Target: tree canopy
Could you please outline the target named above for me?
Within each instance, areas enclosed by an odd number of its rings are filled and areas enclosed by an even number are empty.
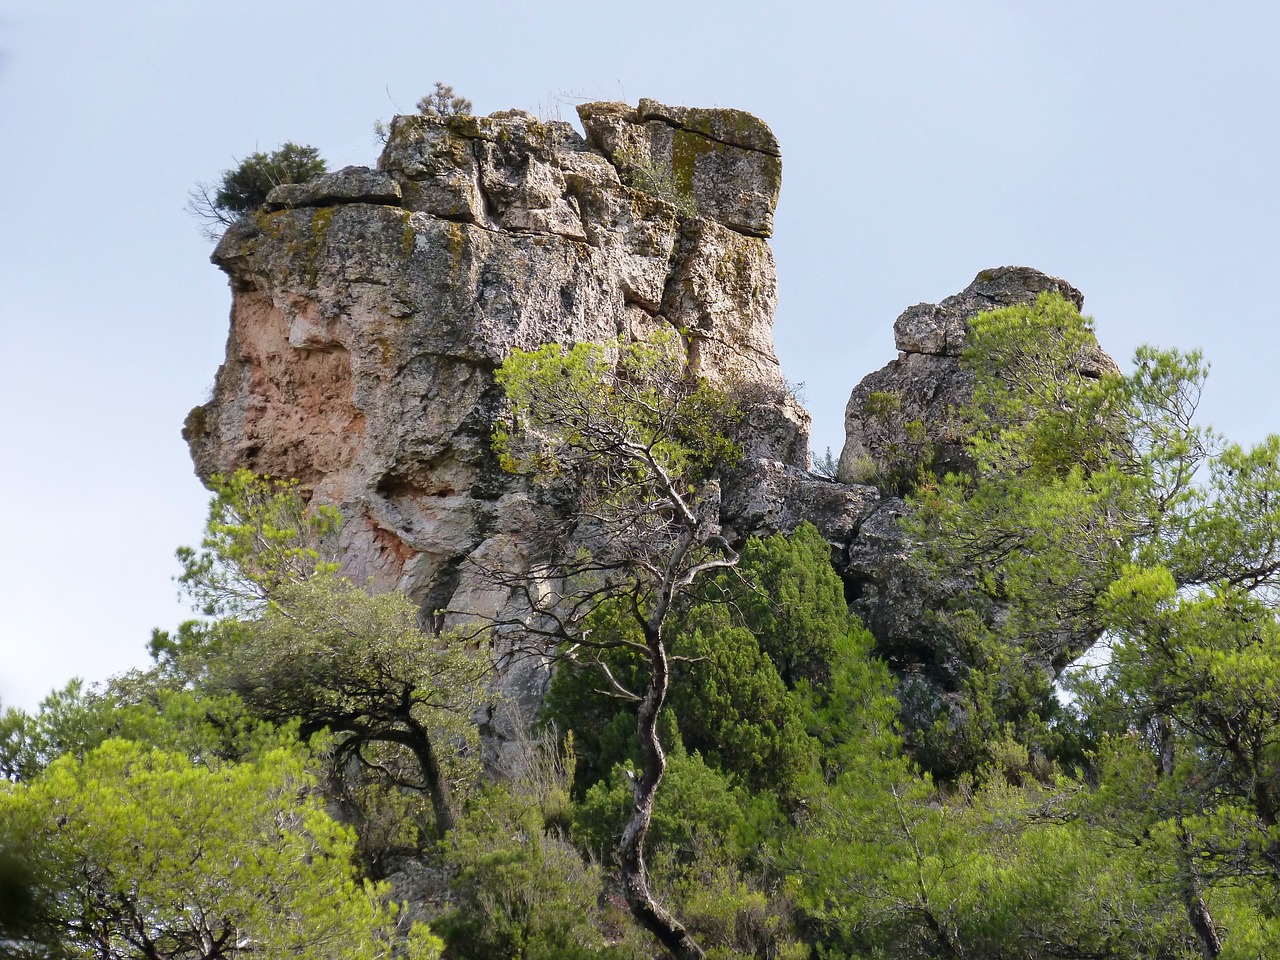
[[[499,429],[494,440],[504,466],[547,484],[568,483],[569,506],[544,542],[549,548],[531,570],[530,587],[539,579],[566,584],[547,602],[530,599],[535,613],[547,621],[541,629],[560,642],[591,652],[625,648],[636,655],[639,666],[633,685],[624,684],[601,656],[592,660],[611,693],[635,704],[636,743],[641,765],[634,779],[634,806],[617,847],[623,890],[634,916],[677,958],[701,958],[705,953],[683,925],[653,894],[645,858],[645,843],[667,761],[658,724],[669,697],[672,657],[668,626],[683,597],[707,574],[734,566],[738,556],[719,533],[713,477],[716,464],[737,459],[737,449],[726,429],[737,413],[730,398],[689,372],[682,345],[672,336],[659,336],[650,341],[576,345],[568,350],[553,344],[530,353],[514,352],[497,373],[511,407],[514,429]],[[593,635],[586,622],[604,603],[616,606],[626,627],[606,636]]]
[[[829,544],[813,526],[733,544],[720,526],[722,468],[735,462],[748,400],[693,376],[679,338],[517,351],[497,373],[509,404],[494,442],[497,460],[528,479],[530,568],[488,572],[512,591],[512,606],[492,628],[517,635],[516,648],[555,662],[537,725],[485,744],[477,720],[491,701],[485,636],[432,633],[411,600],[346,580],[334,557],[340,517],[295,483],[245,473],[216,478],[204,539],[180,552],[182,585],[199,617],[152,637],[153,668],[53,692],[36,711],[0,715],[0,950],[21,960],[268,957],[649,960],[661,954],[722,960],[801,960],[812,957],[1176,960],[1280,955],[1280,437],[1234,446],[1194,420],[1207,369],[1198,354],[1142,347],[1127,374],[1100,360],[1090,321],[1059,297],[976,317],[961,361],[974,380],[973,401],[953,415],[972,432],[964,474],[916,476],[905,521],[916,565],[956,586],[925,624],[946,687],[922,729],[898,701],[918,692],[876,657],[877,640],[851,615]]]
[[[107,740],[83,757],[61,756],[34,782],[0,788],[0,840],[7,851],[20,851],[33,892],[26,936],[10,955],[20,957],[70,956],[128,960],[251,956],[371,960],[399,955],[426,958],[439,957],[440,942],[421,926],[398,938],[394,911],[386,903],[387,888],[358,882],[350,864],[354,835],[327,816],[300,754],[279,748],[248,762],[211,766],[127,740]]]

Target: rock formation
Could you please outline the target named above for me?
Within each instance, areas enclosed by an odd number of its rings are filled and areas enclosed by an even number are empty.
[[[913,474],[926,447],[939,473],[966,467],[965,436],[953,413],[972,397],[972,379],[960,364],[968,321],[979,313],[1011,305],[1033,303],[1041,292],[1058,292],[1081,308],[1083,294],[1064,281],[1022,266],[982,270],[968,287],[938,304],[921,303],[908,308],[894,322],[895,342],[900,356],[882,369],[865,377],[853,390],[845,412],[846,443],[840,456],[839,477],[852,482],[892,481],[905,472]]]
[[[982,270],[968,287],[938,304],[921,303],[906,309],[893,324],[899,357],[855,385],[846,408],[846,442],[841,455],[838,488],[861,490],[855,481],[873,481],[890,493],[869,501],[856,518],[812,503],[800,509],[831,539],[851,604],[877,639],[878,650],[901,681],[899,692],[908,726],[927,724],[952,697],[964,669],[946,658],[930,631],[928,611],[944,608],[948,600],[972,586],[958,578],[929,579],[915,570],[909,560],[912,548],[898,524],[908,505],[892,492],[924,465],[939,474],[970,469],[963,427],[955,413],[973,398],[973,377],[960,363],[969,322],[977,314],[1002,307],[1033,303],[1042,292],[1057,292],[1082,309],[1084,296],[1067,282],[1024,266]],[[1066,634],[1045,648],[1042,669],[1056,674],[1068,650],[1074,653],[1081,639]],[[1118,367],[1100,348],[1085,358],[1079,374],[1095,378]]]
[[[673,108],[645,100],[637,107],[597,102],[578,108],[587,139],[562,122],[545,123],[517,110],[480,117],[397,117],[376,170],[354,167],[273,190],[264,208],[228,229],[212,258],[230,277],[233,299],[227,354],[210,401],[190,412],[183,431],[201,477],[245,467],[262,474],[299,478],[317,501],[337,506],[344,518],[339,549],[347,576],[408,594],[433,626],[512,615],[512,593],[483,572],[489,566],[519,573],[529,548],[524,536],[541,509],[521,480],[499,470],[490,437],[503,403],[492,372],[515,348],[642,337],[663,328],[680,330],[695,368],[714,382],[750,385],[771,400],[755,411],[744,460],[722,484],[721,523],[738,540],[814,522],[829,540],[850,599],[897,673],[936,699],[952,680],[933,657],[923,615],[959,585],[917,582],[908,572],[908,548],[896,523],[905,506],[886,482],[927,441],[940,467],[964,466],[964,444],[950,415],[973,388],[959,362],[968,319],[983,309],[1030,301],[1045,289],[1083,300],[1072,286],[1024,267],[987,270],[956,297],[910,308],[894,323],[900,357],[856,386],[849,402],[840,483],[808,473],[808,415],[787,392],[771,340],[777,282],[768,243],[782,173],[778,144],[766,124],[740,111]],[[540,702],[547,665],[523,658],[499,665],[503,693],[528,710]]]
[[[660,328],[681,330],[693,365],[711,381],[753,384],[775,400],[759,412],[746,462],[803,472],[808,459],[808,415],[786,392],[770,335],[777,295],[774,262],[767,242],[780,183],[779,146],[765,123],[737,111],[670,108],[644,100],[638,109],[604,102],[580,107],[586,141],[568,125],[510,111],[487,117],[396,117],[377,170],[350,167],[303,184],[276,187],[264,208],[228,229],[212,258],[230,277],[233,299],[227,354],[210,401],[191,412],[183,430],[201,477],[241,469],[301,480],[317,501],[336,505],[344,517],[340,548],[345,573],[380,590],[400,589],[420,605],[427,622],[443,609],[500,618],[511,597],[480,569],[487,564],[519,572],[533,503],[521,480],[502,473],[491,450],[491,431],[502,404],[492,371],[516,348],[645,336]],[[541,666],[526,660],[503,671],[503,689],[519,704],[537,703],[547,673]]]

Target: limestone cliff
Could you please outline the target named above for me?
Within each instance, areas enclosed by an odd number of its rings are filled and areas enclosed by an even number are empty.
[[[777,282],[768,242],[782,174],[778,144],[766,124],[740,111],[674,108],[643,100],[638,107],[599,102],[579,108],[586,139],[562,122],[545,123],[516,110],[485,117],[397,117],[376,170],[353,167],[273,191],[264,208],[228,229],[212,258],[230,277],[233,299],[227,354],[210,401],[191,412],[183,430],[201,477],[241,469],[301,480],[317,501],[337,506],[344,517],[340,547],[345,573],[380,590],[400,589],[420,605],[424,622],[440,627],[467,617],[500,618],[514,614],[512,594],[485,574],[486,567],[520,572],[541,505],[519,479],[501,472],[491,449],[491,431],[503,408],[493,372],[515,348],[641,337],[664,327],[681,331],[697,371],[715,382],[751,385],[770,400],[754,413],[745,459],[722,483],[721,523],[738,540],[814,522],[828,537],[852,605],[872,630],[912,701],[945,699],[955,679],[931,648],[923,614],[960,586],[913,579],[897,520],[905,506],[885,481],[927,441],[940,469],[964,465],[964,441],[951,420],[972,387],[959,361],[968,319],[984,309],[1030,301],[1046,289],[1083,301],[1071,285],[1026,268],[988,269],[956,297],[907,309],[894,325],[900,357],[856,386],[849,402],[840,483],[808,474],[808,415],[788,394],[771,341]],[[546,665],[525,658],[505,663],[498,649],[501,686],[514,702],[533,707],[547,679]]]
[[[908,561],[911,549],[898,524],[907,508],[904,499],[890,494],[906,474],[913,474],[923,462],[938,473],[970,469],[963,428],[955,413],[972,398],[973,379],[960,361],[970,320],[980,312],[1034,302],[1041,292],[1057,292],[1082,308],[1084,295],[1065,281],[1026,267],[1002,267],[980,271],[969,287],[937,304],[922,303],[909,307],[893,323],[899,357],[854,386],[845,412],[846,442],[840,458],[839,476],[858,490],[857,480],[872,480],[891,492],[876,499],[851,524],[849,515],[811,507],[806,511],[834,544],[836,560],[853,607],[876,637],[879,651],[902,682],[899,691],[909,722],[926,722],[953,696],[963,671],[943,654],[931,634],[927,611],[944,607],[950,597],[970,586],[957,578],[936,580],[919,576]],[[1082,638],[1064,635],[1044,648],[1042,669],[1056,673],[1078,649]],[[1099,349],[1086,357],[1078,373],[1086,378],[1118,369],[1108,354]]]
[[[317,500],[337,506],[344,517],[340,548],[346,574],[381,590],[400,589],[420,605],[424,615],[500,617],[510,597],[480,570],[488,564],[519,572],[534,503],[520,481],[500,471],[489,438],[502,404],[492,371],[517,347],[643,337],[660,327],[681,330],[696,368],[713,381],[755,384],[775,400],[758,414],[746,461],[749,471],[767,464],[803,473],[808,458],[808,415],[786,392],[770,335],[777,295],[774,262],[767,242],[780,183],[778,144],[765,124],[739,111],[680,109],[643,101],[638,109],[603,102],[580,107],[586,141],[568,125],[512,111],[487,117],[396,117],[377,169],[350,168],[273,191],[264,209],[229,228],[212,257],[229,276],[233,295],[228,349],[210,401],[190,413],[183,432],[201,477],[246,467],[258,473],[299,478]],[[525,661],[503,672],[506,691],[527,704],[539,697],[546,670]]]

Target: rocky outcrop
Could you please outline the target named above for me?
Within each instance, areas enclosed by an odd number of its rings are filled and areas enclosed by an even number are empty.
[[[791,530],[807,519],[828,538],[849,599],[899,676],[908,710],[933,716],[960,675],[938,655],[926,615],[966,586],[914,574],[898,519],[906,508],[894,484],[927,457],[935,470],[965,468],[965,439],[953,413],[971,396],[972,380],[959,363],[969,319],[983,310],[1033,301],[1043,290],[1057,291],[1080,305],[1082,295],[1067,283],[1026,268],[984,270],[964,291],[939,303],[911,306],[894,324],[899,357],[852,390],[838,483],[808,473],[808,416],[787,391],[771,341],[777,282],[768,242],[781,171],[777,141],[764,123],[740,111],[675,108],[645,100],[636,107],[604,102],[580,107],[585,139],[567,125],[513,110],[484,117],[397,117],[376,169],[353,167],[273,190],[263,208],[229,228],[212,257],[230,278],[233,300],[227,353],[209,402],[191,411],[183,430],[201,477],[248,467],[256,473],[298,478],[316,501],[337,506],[344,518],[339,549],[348,576],[409,595],[432,627],[519,616],[519,598],[486,571],[497,568],[518,576],[530,556],[530,533],[551,508],[498,466],[490,438],[504,407],[493,373],[515,348],[645,337],[659,330],[679,330],[699,374],[764,399],[752,408],[745,457],[721,482],[720,520],[731,539]],[[529,710],[539,703],[549,671],[537,657],[510,657],[498,642],[499,685],[509,704]],[[1101,352],[1081,373],[1095,376],[1112,364]]]
[[[643,101],[638,110],[611,103],[580,107],[586,141],[566,123],[545,123],[518,111],[483,117],[396,117],[377,170],[355,167],[273,191],[265,207],[227,230],[212,258],[229,275],[233,296],[227,353],[209,402],[191,412],[183,429],[200,476],[240,469],[300,479],[317,501],[337,505],[344,518],[340,547],[345,573],[380,590],[400,589],[421,606],[424,620],[447,626],[468,617],[502,618],[512,597],[482,571],[493,564],[518,573],[538,505],[519,480],[501,472],[491,449],[491,432],[502,406],[493,373],[514,348],[644,337],[659,329],[681,330],[693,365],[712,381],[751,386],[773,400],[759,411],[746,464],[803,473],[808,457],[808,415],[786,392],[771,339],[777,280],[767,241],[781,171],[776,140],[762,122],[736,111],[695,111]],[[542,665],[526,658],[503,668],[503,689],[516,703],[537,703],[547,674]],[[673,195],[641,187],[621,161],[663,173]]]
[[[846,442],[839,461],[839,478],[848,482],[876,483],[893,488],[912,475],[925,460],[940,473],[968,468],[964,431],[955,414],[972,396],[973,380],[960,364],[969,319],[980,313],[1003,307],[1034,302],[1041,292],[1057,292],[1081,308],[1084,296],[1067,282],[1027,267],[1002,267],[981,271],[968,287],[938,304],[921,303],[908,308],[894,322],[895,341],[900,357],[863,379],[853,390],[845,412]],[[1099,358],[1099,368],[1115,364]]]
[[[939,472],[971,469],[963,424],[955,413],[973,398],[973,377],[960,363],[970,319],[980,313],[1001,307],[1033,303],[1042,292],[1058,292],[1081,309],[1084,296],[1067,282],[1024,267],[1003,267],[981,271],[968,287],[938,304],[919,304],[906,309],[893,324],[899,357],[854,386],[846,411],[846,443],[841,456],[839,489],[865,490],[858,482],[875,482],[882,494],[862,499],[855,516],[829,508],[831,497],[799,507],[834,544],[836,561],[852,606],[876,638],[878,650],[901,681],[899,692],[908,726],[920,730],[946,711],[964,677],[964,665],[952,659],[933,631],[930,614],[974,586],[960,577],[927,577],[911,561],[912,548],[899,525],[908,505],[897,493],[923,467]],[[1068,651],[1076,653],[1082,638],[1065,634],[1043,648],[1041,668],[1055,675]],[[1079,375],[1092,378],[1118,369],[1111,358],[1096,347],[1080,359]]]
[[[768,126],[750,114],[738,110],[671,107],[643,98],[636,109],[620,103],[592,104],[579,111],[589,142],[617,165],[623,176],[629,179],[656,170],[660,179],[669,179],[670,189],[691,197],[700,214],[746,234],[767,238],[772,234],[774,213],[781,185],[780,147]]]

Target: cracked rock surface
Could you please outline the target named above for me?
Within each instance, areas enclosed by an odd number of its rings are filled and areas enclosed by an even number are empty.
[[[489,440],[502,400],[493,373],[514,348],[649,336],[658,329],[682,330],[698,371],[713,381],[753,384],[777,399],[759,414],[747,461],[803,472],[808,462],[808,415],[785,390],[771,336],[776,297],[775,265],[767,241],[781,172],[777,144],[767,125],[739,111],[673,109],[645,100],[639,109],[609,103],[580,107],[586,141],[569,126],[513,110],[488,117],[397,117],[376,170],[352,166],[304,184],[278,187],[262,209],[231,226],[212,255],[234,292],[228,346],[211,401],[191,411],[183,430],[201,477],[245,467],[259,474],[299,478],[317,501],[337,506],[344,517],[340,547],[345,573],[380,590],[401,589],[438,625],[510,615],[511,593],[480,573],[482,562],[521,570],[525,532],[540,509],[520,481],[500,471]],[[699,213],[632,186],[615,164],[620,144],[630,145],[624,156],[667,168]],[[528,709],[541,699],[547,665],[523,657],[502,665],[500,687],[511,702]]]
[[[1027,267],[1000,267],[981,271],[965,289],[937,304],[922,303],[909,307],[894,322],[895,343],[900,356],[881,369],[868,375],[853,390],[845,410],[846,442],[839,461],[839,477],[852,482],[881,481],[903,471],[912,472],[923,448],[928,444],[937,473],[968,469],[964,432],[954,413],[972,398],[973,380],[960,363],[969,321],[978,314],[1003,307],[1034,303],[1041,292],[1058,292],[1081,309],[1084,296],[1066,281]],[[1081,373],[1094,376],[1116,367],[1113,361],[1100,351],[1095,364]]]
[[[498,466],[490,438],[504,405],[493,372],[514,349],[648,336],[659,330],[680,330],[697,371],[714,382],[745,386],[771,400],[753,411],[743,461],[722,479],[719,519],[735,541],[815,523],[830,543],[852,607],[862,616],[911,698],[932,704],[955,688],[954,670],[937,660],[925,613],[965,585],[917,579],[897,520],[906,504],[859,479],[884,479],[922,430],[935,449],[935,468],[964,467],[965,446],[951,413],[973,390],[959,360],[969,319],[985,309],[1033,301],[1042,290],[1057,290],[1080,305],[1082,296],[1066,282],[1020,266],[983,271],[964,291],[939,303],[912,306],[894,323],[900,357],[860,382],[849,399],[840,483],[808,474],[808,415],[786,390],[771,337],[778,285],[768,241],[782,173],[777,142],[766,124],[740,111],[669,107],[646,99],[637,106],[600,102],[579,107],[586,139],[562,122],[543,122],[519,110],[478,117],[397,117],[376,169],[352,167],[273,191],[264,207],[229,228],[212,257],[229,278],[233,295],[227,352],[210,401],[190,412],[183,431],[200,477],[247,468],[259,474],[298,478],[317,501],[337,506],[344,518],[338,546],[346,575],[379,591],[399,589],[417,603],[425,626],[518,618],[521,598],[484,572],[487,567],[520,574],[531,552],[531,533],[551,508]],[[550,672],[546,658],[514,654],[499,636],[494,646],[501,703],[484,732],[499,765],[511,716],[537,709]],[[1114,365],[1101,352],[1091,376]]]

